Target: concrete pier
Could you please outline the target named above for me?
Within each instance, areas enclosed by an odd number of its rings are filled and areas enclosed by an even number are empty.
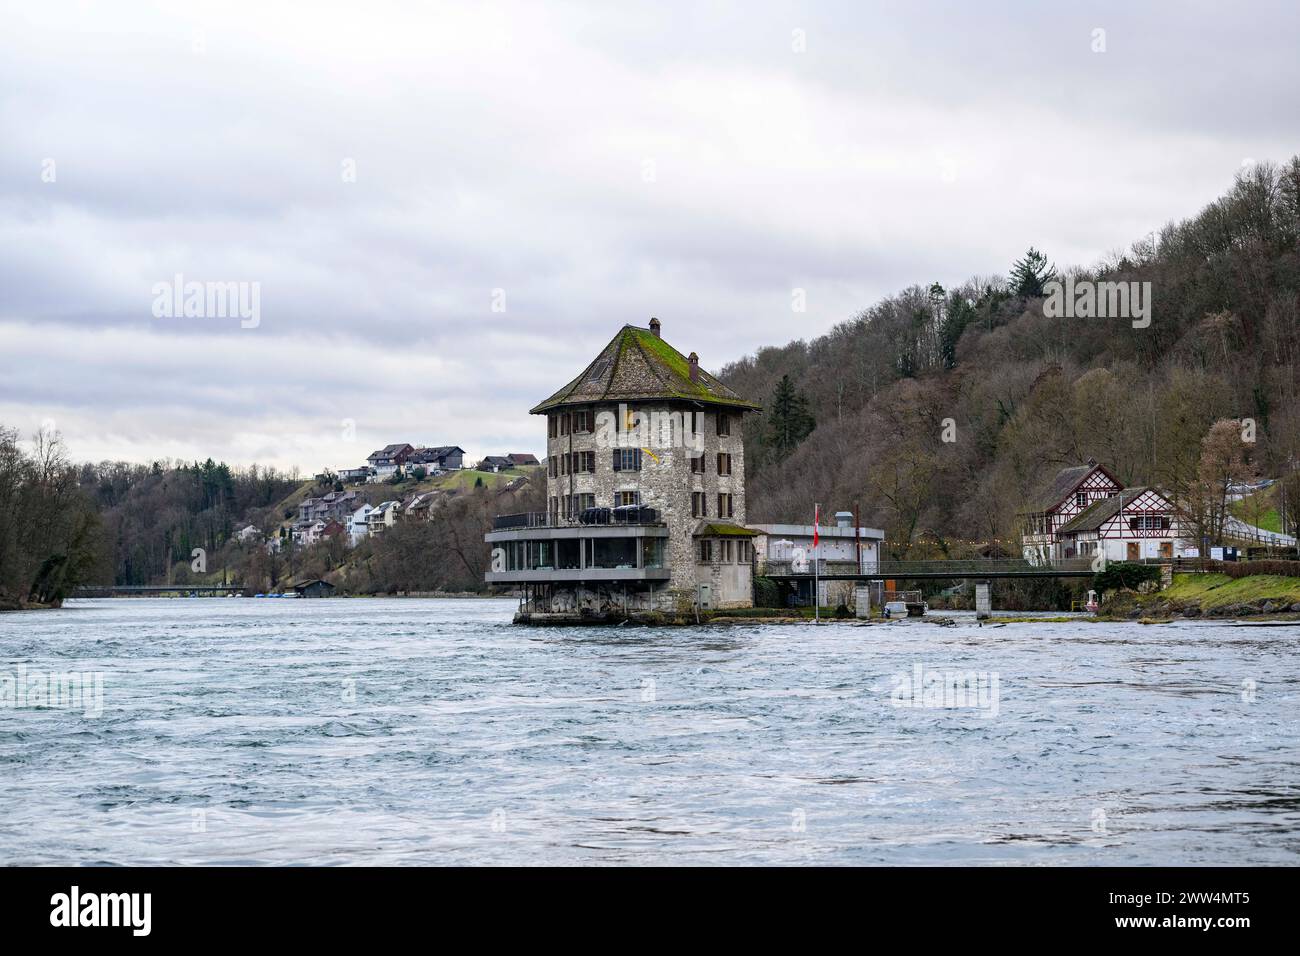
[[[869,618],[871,609],[870,604],[870,588],[866,585],[860,585],[855,588],[855,617],[862,619]]]

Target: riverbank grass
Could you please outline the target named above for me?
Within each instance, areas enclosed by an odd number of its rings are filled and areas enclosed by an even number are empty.
[[[1171,585],[1157,595],[1161,599],[1179,604],[1197,604],[1204,610],[1216,607],[1250,603],[1267,600],[1300,603],[1300,578],[1271,575],[1254,575],[1234,579],[1222,574],[1175,574]]]

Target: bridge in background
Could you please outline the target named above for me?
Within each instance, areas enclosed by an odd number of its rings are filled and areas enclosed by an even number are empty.
[[[856,570],[852,561],[845,562],[821,560],[815,576],[812,561],[804,562],[807,567],[796,571],[793,562],[768,562],[765,576],[780,580],[798,581],[818,579],[825,581],[847,581],[993,579],[1092,577],[1094,573],[1090,558],[1060,561],[1046,565],[1035,565],[1023,560],[1012,559],[1004,560],[986,559],[911,561],[883,561],[861,571]]]
[[[77,598],[180,595],[217,596],[244,592],[243,586],[227,585],[178,585],[144,586],[84,585],[74,589],[70,597]]]

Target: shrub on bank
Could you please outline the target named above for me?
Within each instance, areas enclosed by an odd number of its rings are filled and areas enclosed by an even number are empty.
[[[1241,578],[1256,575],[1268,575],[1288,577],[1300,577],[1300,561],[1278,560],[1267,559],[1239,562],[1209,561],[1205,563],[1206,570],[1216,573],[1220,573],[1230,578]]]
[[[755,607],[770,608],[781,607],[780,594],[779,588],[776,582],[767,576],[754,576],[754,603]]]
[[[1142,585],[1152,582],[1159,582],[1162,570],[1157,566],[1123,562],[1108,564],[1104,571],[1096,573],[1092,580],[1092,587],[1101,595],[1109,591],[1138,590]]]

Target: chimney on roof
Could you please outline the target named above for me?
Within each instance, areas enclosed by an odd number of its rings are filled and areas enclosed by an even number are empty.
[[[651,331],[656,338],[661,337],[661,325],[660,320],[653,316],[650,320],[649,326]]]
[[[699,373],[699,361],[697,353],[693,352],[688,356],[689,370],[689,377],[691,382],[697,382]]]

